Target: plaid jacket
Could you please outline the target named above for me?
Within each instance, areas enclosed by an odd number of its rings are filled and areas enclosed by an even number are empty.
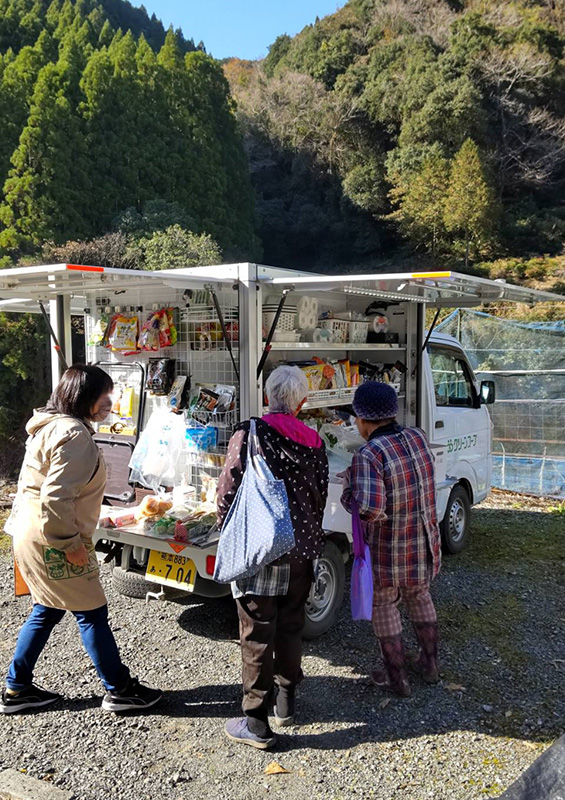
[[[400,425],[392,424],[377,430],[367,444],[356,453],[345,480],[342,504],[351,513],[351,497],[357,501],[361,518],[365,523],[366,536],[371,548],[375,581],[381,586],[407,587],[426,584],[437,575],[441,562],[439,530],[437,520],[433,458],[423,432],[416,428],[405,428]]]

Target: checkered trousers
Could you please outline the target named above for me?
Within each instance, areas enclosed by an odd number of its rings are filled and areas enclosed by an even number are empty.
[[[410,619],[413,624],[426,623],[435,623],[437,619],[435,608],[429,590],[429,586],[424,585],[412,587],[374,587],[373,601],[372,622],[376,636],[380,638],[395,636],[401,633],[402,629],[401,616],[397,605],[402,600],[407,610]]]

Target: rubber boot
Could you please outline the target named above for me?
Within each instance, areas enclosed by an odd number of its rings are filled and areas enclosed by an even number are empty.
[[[401,634],[395,636],[378,638],[380,645],[384,667],[384,670],[374,670],[371,674],[371,680],[377,687],[402,697],[410,697],[412,693],[411,688],[406,675],[403,644]]]
[[[407,661],[417,674],[421,676],[426,683],[431,684],[437,684],[439,680],[438,661],[438,625],[436,621],[435,623],[413,623],[414,630],[419,644],[419,651],[407,654]]]

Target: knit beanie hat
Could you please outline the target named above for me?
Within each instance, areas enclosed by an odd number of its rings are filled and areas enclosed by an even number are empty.
[[[360,385],[356,390],[353,402],[353,408],[355,415],[359,418],[371,421],[395,418],[398,412],[398,404],[397,393],[393,387],[385,383],[374,381],[369,381]]]

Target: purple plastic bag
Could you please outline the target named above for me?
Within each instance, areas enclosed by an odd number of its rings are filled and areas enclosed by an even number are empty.
[[[372,616],[373,590],[372,561],[369,546],[365,543],[357,503],[353,499],[352,504],[352,525],[354,560],[351,576],[351,611],[353,620],[371,620]]]

